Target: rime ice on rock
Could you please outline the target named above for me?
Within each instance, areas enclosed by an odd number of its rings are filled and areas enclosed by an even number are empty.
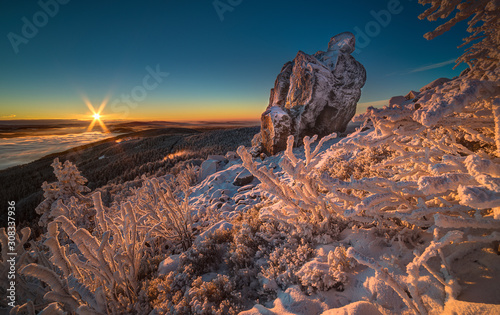
[[[271,90],[269,104],[261,119],[261,132],[263,149],[266,154],[274,154],[286,148],[286,140],[289,135],[294,135],[297,141],[305,136],[312,136],[317,134],[321,137],[336,132],[343,132],[356,111],[356,105],[361,95],[361,90],[366,80],[366,72],[363,66],[350,55],[355,49],[355,39],[353,33],[345,32],[331,38],[326,52],[320,51],[311,56],[300,50],[294,60],[285,64],[275,82],[275,87]]]
[[[271,106],[262,114],[261,121],[261,130],[262,142],[264,150],[267,153],[273,154],[283,150],[286,148],[287,138],[291,133],[291,118],[283,109],[278,106]]]

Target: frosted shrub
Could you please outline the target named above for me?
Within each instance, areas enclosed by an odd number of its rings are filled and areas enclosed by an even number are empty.
[[[380,109],[369,109],[363,118],[372,122],[372,130],[362,137],[354,135],[343,144],[354,149],[363,149],[374,144],[388,146],[395,153],[374,167],[388,174],[387,179],[364,179],[347,182],[329,179],[324,182],[343,187],[354,187],[370,194],[344,203],[351,207],[343,213],[361,221],[363,217],[372,216],[387,229],[394,223],[400,226],[398,233],[390,232],[392,239],[422,250],[422,255],[415,249],[415,260],[405,261],[408,285],[399,282],[384,268],[373,259],[363,256],[353,248],[348,249],[347,255],[375,270],[377,278],[391,286],[414,313],[426,314],[429,307],[422,298],[423,292],[419,289],[418,282],[422,268],[443,285],[447,300],[455,298],[460,289],[447,268],[448,264],[441,248],[455,243],[460,244],[465,238],[479,242],[498,238],[499,222],[494,220],[500,194],[496,183],[499,179],[496,141],[498,125],[491,114],[495,109],[499,88],[491,82],[460,78],[419,94],[418,100],[404,102]],[[444,267],[441,275],[427,264],[427,260],[436,254],[440,257]],[[378,187],[368,187],[362,182],[377,182]],[[431,231],[434,231],[434,239],[430,243],[426,242]],[[451,229],[441,238],[440,229]],[[446,301],[434,301],[440,306]],[[393,204],[399,197],[399,205]]]
[[[168,296],[163,293],[168,291],[172,283],[167,279],[157,278],[150,283],[149,290],[150,297],[156,310],[161,313],[176,314],[212,314],[216,315],[223,314],[238,314],[242,309],[241,301],[242,299],[241,295],[235,291],[234,282],[232,282],[228,276],[219,274],[213,279],[209,281],[203,281],[202,277],[198,277],[187,286],[185,291],[179,290],[174,293],[169,300],[161,300]]]
[[[95,224],[94,219],[96,211],[92,208],[91,203],[86,202],[73,196],[64,201],[60,199],[56,201],[53,205],[50,217],[52,218],[56,218],[61,215],[64,216],[73,222],[76,226],[84,228],[92,232],[94,228]]]
[[[42,183],[42,188],[44,191],[44,201],[37,206],[35,210],[37,214],[41,215],[39,225],[44,226],[48,223],[48,219],[56,216],[51,214],[52,211],[56,202],[69,200],[71,197],[75,197],[81,201],[83,198],[82,194],[90,191],[88,187],[84,186],[87,181],[87,179],[82,176],[75,165],[69,161],[65,161],[63,165],[57,157],[51,165],[53,168],[57,181],[50,184],[46,182]]]
[[[285,289],[290,285],[299,283],[299,279],[297,275],[297,272],[303,264],[311,258],[313,254],[313,249],[309,244],[285,243],[270,254],[268,262],[268,266],[262,268],[262,275],[271,281],[276,283],[280,288]]]
[[[236,276],[240,276],[237,283],[245,283],[250,284],[251,280],[253,282],[260,271],[260,267],[256,265],[257,261],[269,255],[271,250],[279,246],[285,242],[288,233],[284,229],[280,229],[278,222],[264,221],[259,218],[257,209],[252,209],[245,214],[241,215],[240,221],[235,222],[233,241],[229,250],[229,267],[232,269]]]
[[[343,246],[339,246],[333,251],[329,251],[327,256],[323,248],[317,249],[315,258],[304,264],[296,274],[304,291],[308,294],[312,294],[318,291],[326,291],[332,289],[339,291],[343,291],[348,279],[347,274],[355,265],[355,261],[352,259],[347,257],[345,248]]]
[[[346,250],[344,246],[337,246],[334,251],[330,251],[328,255],[328,259],[329,271],[331,275],[336,281],[346,284],[347,282],[347,275],[350,270],[356,266],[356,263],[354,259],[348,257]]]
[[[300,284],[304,287],[307,294],[314,294],[317,290],[322,291],[326,291],[332,288],[336,288],[340,291],[343,291],[342,284],[334,279],[330,274],[319,269],[312,269],[300,275]]]
[[[359,263],[367,266],[375,270],[377,278],[393,288],[403,300],[410,309],[417,314],[427,314],[428,311],[422,300],[422,293],[418,288],[418,284],[420,277],[420,271],[421,267],[425,267],[429,272],[433,276],[443,285],[447,294],[447,299],[456,299],[460,288],[456,280],[452,278],[450,273],[446,268],[447,264],[442,253],[441,249],[445,246],[452,244],[456,241],[459,241],[463,236],[463,232],[457,231],[451,231],[439,239],[436,231],[434,239],[421,255],[417,255],[407,266],[406,271],[408,275],[407,280],[408,284],[398,282],[388,270],[380,265],[376,261],[361,254],[352,248],[347,251],[347,256],[355,259]],[[431,270],[427,262],[431,257],[439,254],[445,267],[444,275],[440,275],[436,272]]]
[[[136,215],[141,221],[141,226],[147,227],[149,235],[153,238],[150,245],[154,246],[159,241],[165,242],[170,251],[185,251],[192,245],[193,239],[193,220],[191,210],[189,203],[190,189],[190,185],[196,180],[193,169],[189,167],[179,173],[176,177],[169,181],[164,180],[160,182],[157,178],[148,179],[144,178],[144,182],[143,186],[135,190],[133,194],[128,200],[131,204],[140,204],[141,206],[135,209]]]
[[[242,296],[234,291],[234,286],[227,275],[217,275],[217,277],[209,282],[204,282],[201,277],[197,278],[192,284],[191,288],[188,292],[192,314],[212,314],[216,315],[231,314],[238,314],[240,310],[239,304]]]
[[[210,272],[217,268],[224,259],[224,255],[227,251],[229,243],[232,239],[232,235],[231,231],[224,230],[220,231],[218,230],[209,237],[197,244],[193,246],[187,251],[180,255],[181,268],[184,268],[183,273],[192,277],[196,277],[208,272]]]
[[[140,278],[141,265],[145,263],[150,256],[146,255],[147,244],[153,243],[157,225],[147,224],[147,217],[155,214],[142,215],[137,203],[126,202],[113,209],[105,209],[100,198],[100,191],[92,195],[96,212],[95,219],[96,224],[92,235],[86,228],[75,226],[71,219],[62,214],[48,224],[48,234],[45,243],[50,249],[52,264],[57,267],[50,269],[39,264],[31,264],[20,270],[21,274],[32,276],[49,285],[52,290],[44,296],[46,300],[58,302],[67,311],[82,311],[106,313],[111,311],[124,313],[134,311],[140,312],[145,311],[139,300],[139,294],[141,289]],[[67,246],[60,246],[60,230],[70,239]],[[169,221],[162,221],[160,224],[168,226]],[[65,213],[64,209],[58,212]]]
[[[162,278],[152,281],[148,287],[150,304],[161,313],[165,312],[173,314],[192,314],[194,311],[191,304],[191,297],[198,299],[203,298],[195,290],[191,294],[187,291],[194,286],[194,282],[201,276],[207,273],[216,271],[224,260],[224,255],[227,251],[230,242],[232,238],[231,231],[223,230],[212,234],[200,243],[194,245],[187,251],[180,256],[180,263],[178,269]],[[217,287],[222,281],[212,284]],[[196,284],[201,287],[200,279]],[[215,314],[210,311],[203,314]]]
[[[234,222],[233,237],[233,241],[231,242],[226,262],[229,268],[231,276],[236,286],[246,301],[254,302],[258,301],[262,303],[276,298],[276,283],[274,278],[267,278],[262,275],[262,270],[267,269],[268,265],[269,255],[277,248],[289,241],[291,232],[278,222],[270,220],[262,220],[259,216],[259,210],[254,208],[243,214]]]
[[[279,288],[285,289],[291,285],[300,284],[300,280],[297,274],[299,270],[313,255],[313,245],[318,234],[323,234],[317,231],[313,232],[304,230],[314,229],[310,224],[302,223],[298,229],[296,225],[276,221],[271,218],[261,219],[257,209],[253,209],[241,216],[241,222],[235,222],[234,238],[230,248],[228,263],[235,282],[242,291],[243,295],[254,300],[258,300],[262,303],[275,297]],[[256,281],[260,277],[260,282]]]
[[[268,252],[267,246],[268,242],[264,239],[255,234],[259,233],[259,229],[255,229],[245,223],[236,228],[233,242],[231,243],[228,254],[227,262],[236,283],[241,287],[251,287],[256,289],[260,286],[257,280],[260,268],[256,260],[263,258]],[[250,299],[255,298],[256,290],[250,290],[245,296]]]
[[[196,243],[180,256],[180,263],[177,270],[160,279],[154,280],[149,284],[148,292],[151,306],[160,312],[164,312],[176,314],[192,314],[202,309],[205,314],[217,314],[215,310],[209,311],[212,302],[230,311],[239,310],[254,304],[257,300],[261,303],[275,298],[278,290],[278,283],[283,289],[291,285],[300,283],[296,273],[312,255],[313,249],[308,241],[301,241],[299,235],[292,236],[293,226],[270,220],[262,220],[258,215],[258,209],[251,209],[248,213],[243,213],[232,222],[234,226],[232,230],[219,230],[202,241]],[[215,289],[214,298],[221,294],[224,298],[213,300],[211,296],[202,295]],[[207,281],[200,280],[215,274],[219,275],[214,279]],[[228,269],[221,269],[222,265]]]
[[[384,160],[390,157],[392,153],[391,151],[387,150],[386,146],[382,147],[372,147],[357,151],[352,151],[347,149],[339,148],[340,152],[336,156],[329,158],[321,167],[319,171],[323,173],[326,172],[333,178],[337,178],[343,180],[347,180],[351,178],[357,179],[373,177],[385,177],[388,172],[380,171],[375,167]]]
[[[319,162],[318,154],[324,142],[336,137],[336,133],[322,138],[314,150],[311,149],[311,144],[317,140],[317,136],[304,138],[304,143],[305,159],[301,160],[296,157],[292,151],[294,140],[294,136],[289,136],[284,158],[281,160],[280,165],[287,175],[292,178],[292,182],[286,182],[282,180],[275,174],[264,166],[259,167],[245,147],[240,146],[237,151],[241,158],[246,169],[262,182],[262,186],[273,196],[281,201],[282,208],[273,215],[274,219],[281,220],[285,222],[300,221],[306,220],[317,223],[324,223],[330,218],[331,212],[328,208],[328,203],[319,192],[319,184],[312,171]]]
[[[192,230],[192,216],[189,204],[189,186],[187,183],[181,184],[184,189],[184,200],[180,202],[169,185],[164,185],[165,192],[163,193],[157,180],[153,178],[152,182],[155,192],[162,202],[163,209],[154,213],[161,217],[153,227],[160,229],[161,231],[161,235],[168,239],[181,244],[183,250],[187,250],[192,244],[193,235]]]

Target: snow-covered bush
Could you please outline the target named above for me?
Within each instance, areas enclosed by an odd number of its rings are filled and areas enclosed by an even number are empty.
[[[217,294],[221,294],[226,297],[222,304],[228,309],[241,310],[257,301],[261,303],[274,299],[280,288],[286,288],[291,285],[300,284],[300,280],[297,274],[298,270],[312,257],[313,251],[314,236],[301,238],[302,234],[296,231],[293,225],[271,220],[264,220],[260,218],[258,208],[253,208],[246,213],[242,213],[232,222],[233,226],[232,230],[219,229],[202,240],[195,242],[191,248],[181,254],[179,266],[176,271],[171,272],[165,276],[151,281],[148,286],[149,298],[152,307],[161,313],[166,312],[177,314],[195,313],[200,309],[200,305],[211,305],[211,297],[205,297],[206,302],[198,302],[201,298],[200,292],[204,292],[210,288],[217,288]],[[206,314],[217,314],[217,312],[206,307],[201,307]],[[204,289],[194,296],[193,287]],[[223,277],[225,291],[221,289],[220,277]],[[227,288],[231,288],[232,294],[227,296]]]
[[[244,146],[240,146],[237,151],[241,158],[245,167],[256,177],[262,182],[262,186],[273,196],[281,201],[280,210],[273,213],[273,217],[284,222],[299,221],[309,221],[315,223],[326,223],[332,214],[323,195],[319,193],[319,183],[316,179],[312,171],[319,162],[318,154],[324,142],[336,137],[336,133],[322,138],[314,150],[311,149],[311,144],[316,141],[317,136],[304,138],[304,143],[305,159],[303,160],[297,158],[293,152],[294,137],[290,135],[287,141],[287,147],[284,158],[281,160],[280,165],[287,175],[291,177],[293,181],[287,182],[282,180],[270,170],[264,166],[259,168],[257,162],[253,161],[252,156]]]
[[[21,269],[19,273],[37,278],[51,287],[44,300],[57,302],[66,311],[85,311],[105,314],[117,312],[142,312],[144,306],[140,293],[142,288],[141,278],[147,277],[150,272],[140,267],[158,255],[161,246],[154,246],[159,237],[166,241],[178,242],[186,248],[190,247],[192,241],[190,212],[187,200],[189,196],[188,189],[192,179],[188,174],[181,174],[173,184],[161,186],[155,178],[147,182],[150,186],[143,189],[137,189],[129,201],[107,208],[103,207],[100,191],[92,195],[95,212],[95,225],[91,231],[74,215],[72,209],[79,207],[75,198],[71,199],[68,207],[62,202],[58,202],[59,209],[52,209],[52,214],[59,214],[56,218],[48,224],[48,233],[44,244],[50,248],[51,259],[46,265],[31,264]],[[185,191],[185,201],[180,203],[177,192],[170,187],[179,187]],[[62,246],[61,242],[68,245]]]
[[[336,249],[325,252],[324,248],[317,249],[315,257],[303,265],[297,273],[296,273],[304,290],[309,294],[315,293],[318,291],[327,291],[331,289],[334,289],[338,291],[344,291],[344,287],[348,282],[348,273],[356,266],[355,261],[347,256],[345,247],[341,245],[334,248]]]
[[[328,255],[328,261],[329,269],[330,273],[335,280],[344,284],[347,283],[347,273],[353,269],[356,265],[353,259],[348,257],[345,247],[341,245],[336,247],[334,251],[330,251]]]
[[[439,253],[444,266],[448,265],[440,250],[443,246],[463,241],[466,234],[469,240],[492,239],[499,236],[494,230],[500,228],[500,222],[493,219],[500,192],[496,183],[499,179],[497,169],[498,165],[496,141],[498,124],[494,119],[495,105],[498,99],[498,86],[489,81],[476,81],[460,78],[420,94],[415,101],[408,101],[381,109],[370,109],[360,117],[371,130],[364,133],[360,130],[340,145],[345,149],[364,150],[375,145],[384,145],[394,152],[375,167],[386,174],[386,179],[375,179],[381,186],[368,189],[363,183],[374,183],[374,179],[362,179],[358,181],[343,182],[329,179],[325,181],[341,187],[355,187],[370,193],[357,200],[344,212],[345,216],[359,215],[363,217],[371,216],[385,225],[391,221],[405,226],[396,238],[404,237],[413,247],[423,248],[423,253],[406,264],[408,286],[399,282],[374,260],[362,256],[352,247],[347,255],[377,271],[377,277],[391,286],[415,313],[427,314],[429,306],[421,300],[424,292],[419,290],[420,269],[423,268],[443,285],[449,299],[457,298],[457,283],[446,268],[441,276],[426,263],[429,258]],[[433,231],[435,235],[432,243],[417,244],[415,237]],[[450,229],[444,237],[438,238],[438,231],[443,228]],[[444,300],[436,304],[444,306]],[[392,203],[399,198],[398,205]]]
[[[180,261],[179,266],[176,271],[171,272],[165,276],[151,281],[148,287],[148,295],[151,306],[160,313],[181,314],[191,314],[195,313],[195,309],[199,310],[200,306],[198,302],[201,298],[198,291],[189,292],[189,288],[193,288],[195,281],[198,288],[203,287],[206,289],[212,285],[202,285],[198,279],[206,274],[217,271],[223,261],[232,237],[232,232],[227,230],[218,230],[210,235],[201,242],[194,245],[180,256]],[[220,280],[218,283],[211,284],[224,292],[225,285]],[[220,306],[221,303],[230,308],[238,309],[238,305],[230,306],[231,303],[217,300]],[[216,314],[211,311],[211,305],[205,314]]]
[[[112,310],[116,311],[129,312],[134,309],[140,287],[138,276],[141,262],[144,258],[145,244],[149,237],[148,233],[138,227],[138,222],[131,204],[125,203],[119,216],[111,216],[103,209],[99,192],[92,195],[96,212],[96,227],[92,236],[87,229],[75,226],[72,221],[63,215],[58,216],[55,220],[48,224],[48,237],[44,244],[50,248],[52,264],[57,267],[52,269],[36,264],[31,264],[20,270],[21,274],[32,276],[39,279],[50,286],[51,290],[45,295],[44,299],[60,303],[66,311],[87,310],[105,314]],[[65,232],[70,241],[69,245],[61,246],[59,238],[60,229]]]
[[[151,182],[154,188],[154,191],[161,201],[163,206],[159,211],[155,210],[150,213],[151,222],[148,222],[149,225],[153,225],[158,232],[158,234],[173,242],[181,244],[183,250],[187,250],[192,244],[193,235],[192,226],[193,223],[191,210],[189,204],[189,185],[188,178],[181,175],[178,187],[183,190],[185,200],[181,201],[176,197],[175,192],[170,185],[163,185],[164,191],[166,192],[162,192],[159,183],[156,179],[152,179]]]
[[[176,176],[157,178],[149,178],[143,177],[141,186],[136,188],[134,187],[130,188],[129,196],[123,199],[123,203],[129,203],[136,206],[134,212],[140,223],[140,229],[146,229],[149,234],[150,240],[147,242],[153,251],[167,252],[184,251],[188,249],[191,245],[193,240],[193,220],[191,210],[189,203],[190,187],[196,180],[195,170],[191,167],[187,167]],[[116,202],[109,209],[110,213],[119,213],[121,208],[120,203]]]
[[[446,268],[447,264],[440,248],[460,240],[463,236],[463,232],[457,231],[450,231],[439,240],[437,231],[434,239],[421,255],[417,255],[407,266],[406,270],[407,274],[406,281],[408,284],[399,283],[388,270],[380,265],[376,261],[361,254],[352,248],[348,249],[347,256],[355,259],[361,264],[368,266],[376,271],[375,277],[392,287],[400,296],[409,308],[418,314],[427,314],[428,310],[422,300],[423,292],[419,290],[418,286],[420,279],[420,268],[423,267],[443,285],[448,299],[455,299],[458,295],[460,287]],[[440,275],[431,269],[427,263],[430,258],[439,253],[443,261],[444,271],[444,275]]]
[[[68,201],[71,197],[75,197],[81,201],[85,198],[81,195],[90,191],[88,187],[84,186],[87,181],[87,179],[82,176],[76,166],[68,160],[62,164],[57,157],[51,165],[53,167],[57,182],[49,183],[45,182],[41,185],[44,192],[44,201],[37,206],[35,210],[37,214],[41,215],[39,225],[43,226],[47,225],[49,218],[53,218],[59,215],[55,213],[51,213],[54,209],[58,209],[61,205],[57,202]],[[78,220],[83,219],[88,213],[82,213],[81,216],[76,219]],[[78,211],[72,214],[79,216]]]
[[[293,284],[299,283],[299,279],[297,273],[304,263],[308,261],[313,255],[313,249],[309,243],[288,242],[277,248],[269,255],[268,266],[262,267],[262,275],[272,283],[274,283],[282,289],[284,289]]]
[[[390,157],[391,153],[386,146],[369,147],[365,150],[356,151],[344,150],[343,148],[339,148],[340,152],[335,156],[333,156],[321,167],[320,172],[329,174],[333,178],[337,178],[341,180],[348,180],[351,178],[358,179],[373,177],[384,177],[386,176],[385,172],[378,170],[376,166],[384,160]]]
[[[266,289],[274,299],[275,297],[274,291],[270,292],[265,285],[261,290],[262,285],[259,281],[262,265],[267,263],[267,259],[272,249],[283,243],[287,237],[287,232],[281,229],[277,222],[268,221],[266,222],[259,219],[258,210],[254,208],[242,215],[234,223],[233,231],[234,235],[228,253],[227,263],[233,278],[238,287],[242,292],[243,296],[250,300],[267,300],[263,295],[267,295]]]
[[[217,315],[234,314],[238,314],[241,309],[240,308],[241,295],[234,291],[234,283],[225,275],[219,275],[214,279],[207,282],[203,281],[201,277],[197,278],[192,284],[191,288],[188,292],[191,306],[192,314],[213,314]]]
[[[73,222],[76,226],[87,229],[90,232],[92,232],[95,226],[95,220],[94,220],[96,212],[94,208],[91,204],[85,200],[79,199],[77,197],[71,196],[70,198],[65,200],[59,199],[53,204],[52,209],[50,213],[50,217],[49,222],[60,215],[64,216]]]

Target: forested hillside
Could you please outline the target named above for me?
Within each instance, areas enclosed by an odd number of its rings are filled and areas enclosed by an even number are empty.
[[[63,162],[68,160],[75,164],[88,181],[87,185],[91,190],[110,184],[118,184],[133,180],[143,175],[163,175],[171,171],[172,167],[181,161],[204,158],[211,154],[224,154],[229,150],[235,150],[241,144],[250,145],[250,141],[254,134],[258,132],[259,127],[213,130],[208,131],[183,128],[172,128],[148,130],[124,135],[71,149],[60,153],[52,154],[28,164],[14,167],[0,171],[0,204],[7,204],[8,200],[15,200],[18,208],[18,218],[20,226],[28,225],[32,227],[37,227],[38,217],[34,211],[36,207],[43,199],[43,192],[41,186],[44,181],[53,182],[55,178],[51,164],[56,156]],[[6,220],[2,215],[1,221]]]

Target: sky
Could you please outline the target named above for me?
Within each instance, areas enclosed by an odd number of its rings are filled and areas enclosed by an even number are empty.
[[[382,105],[392,96],[418,89],[436,78],[457,76],[465,66],[452,70],[455,60],[463,52],[457,48],[466,34],[465,25],[459,25],[431,42],[424,39],[423,34],[434,29],[440,23],[419,20],[418,15],[425,10],[416,0],[362,1],[302,0],[270,1],[257,0],[137,1],[105,1],[45,0],[35,1],[1,0],[0,6],[0,119],[91,119],[88,102],[96,109],[104,102],[105,106],[101,114],[107,119],[146,120],[257,120],[268,105],[269,93],[284,63],[293,59],[299,50],[310,54],[326,49],[330,37],[345,31],[354,32],[358,49],[352,54],[367,69],[367,79],[358,108],[358,112],[370,105]]]

